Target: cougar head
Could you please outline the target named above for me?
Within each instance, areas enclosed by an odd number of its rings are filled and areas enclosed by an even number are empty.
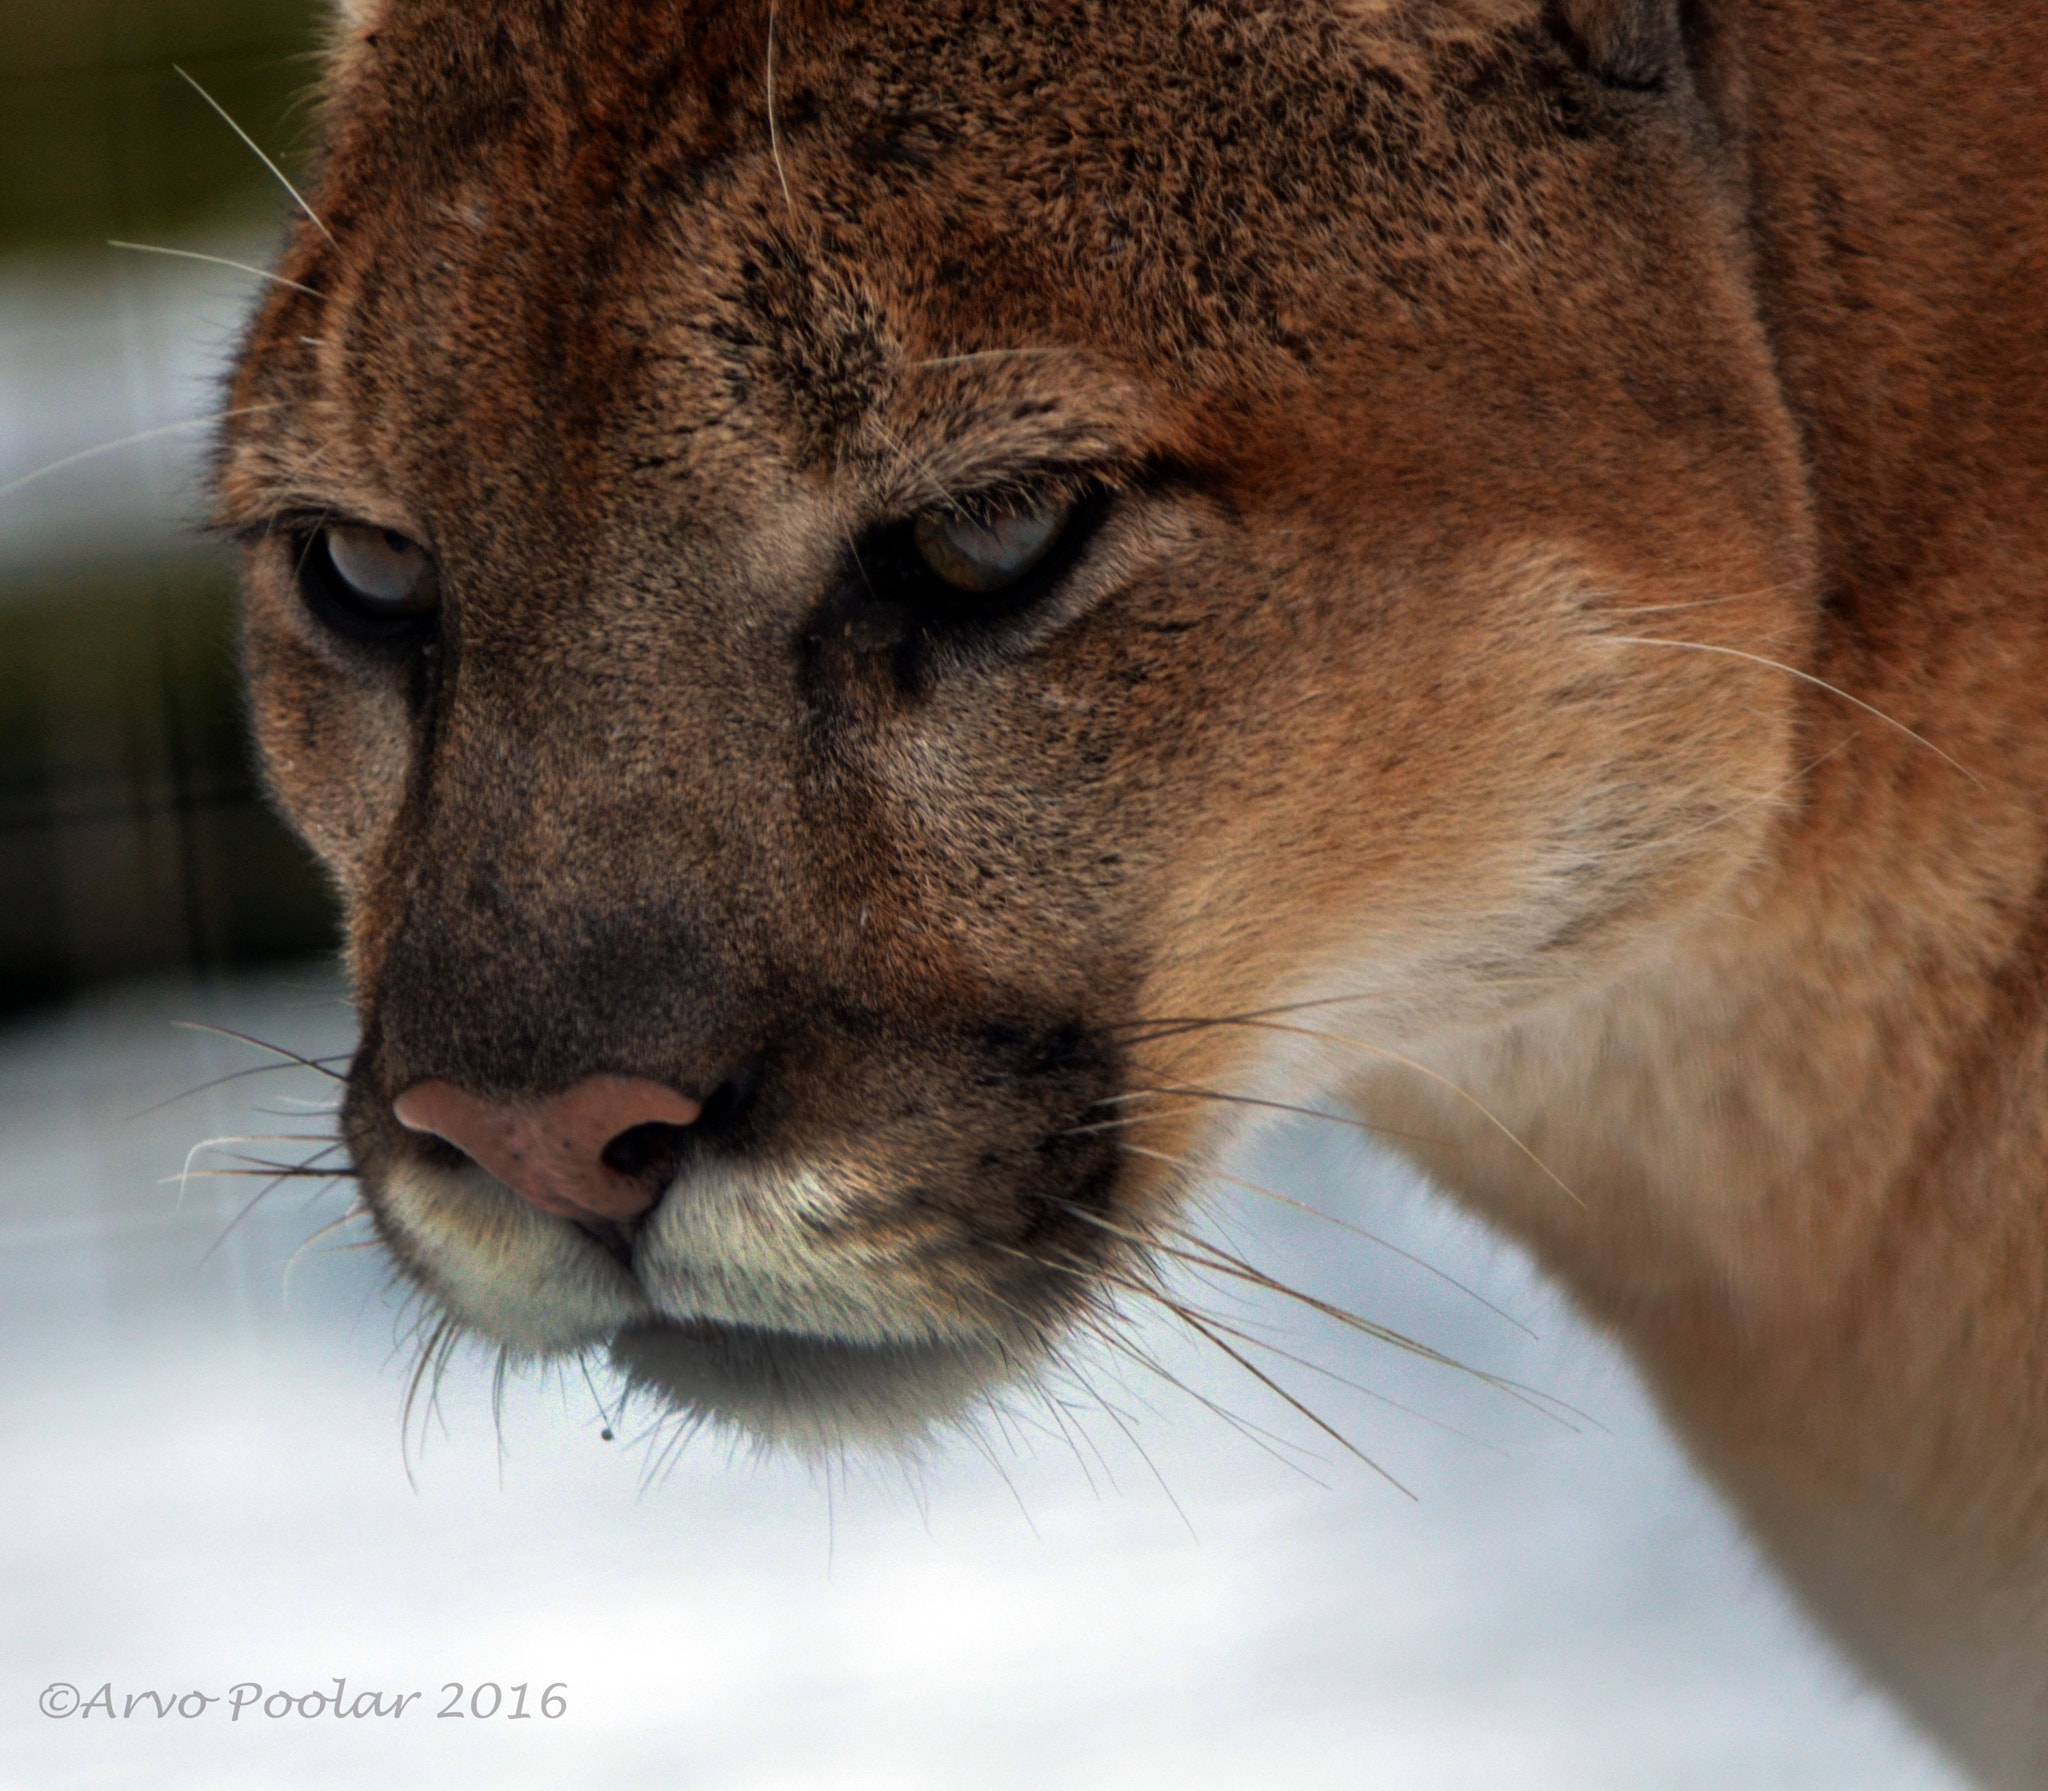
[[[1036,1369],[1147,1282],[1148,1249],[1249,1100],[1302,1100],[1357,1063],[1286,1009],[1341,1000],[1342,1034],[1394,1050],[1510,1017],[1654,950],[1753,862],[1790,760],[1790,702],[1713,642],[1797,641],[1809,552],[1795,456],[1704,131],[1684,93],[1604,81],[1526,5],[942,0],[916,7],[736,0],[361,0],[329,60],[321,168],[237,371],[219,478],[222,523],[243,543],[251,706],[271,789],[342,891],[362,1029],[342,1121],[370,1213],[395,1259],[456,1323],[524,1357],[609,1348],[636,1378],[687,1410],[795,1443],[914,1437]],[[1681,607],[1708,653],[1643,651],[1638,613]]]

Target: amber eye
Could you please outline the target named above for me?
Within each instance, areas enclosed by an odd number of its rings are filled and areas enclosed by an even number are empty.
[[[315,550],[323,554],[332,575],[330,595],[366,619],[380,621],[418,620],[433,614],[439,607],[438,577],[434,561],[421,546],[395,531],[361,524],[328,524],[321,531]]]
[[[1001,592],[1020,581],[1041,564],[1058,543],[1076,506],[1064,500],[1029,511],[995,515],[980,519],[954,514],[927,514],[915,519],[911,542],[923,564],[945,584],[964,593],[979,595]]]

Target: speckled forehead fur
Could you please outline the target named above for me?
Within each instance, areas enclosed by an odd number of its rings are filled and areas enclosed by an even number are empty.
[[[1098,343],[1161,381],[1160,446],[1192,456],[1246,450],[1245,424],[1332,361],[1421,353],[1425,335],[1483,318],[1504,372],[1530,351],[1555,357],[1561,317],[1603,362],[1697,412],[1712,394],[1675,392],[1668,354],[1641,339],[1650,297],[1697,261],[1689,204],[1667,236],[1657,223],[1682,172],[1654,127],[1630,128],[1626,101],[1590,93],[1526,8],[1033,7],[786,8],[774,14],[775,92],[768,91],[770,8],[498,6],[469,19],[397,2],[345,47],[332,90],[323,218],[347,247],[355,373],[414,402],[438,388],[476,458],[503,457],[514,435],[554,434],[558,477],[584,480],[586,505],[616,484],[607,456],[666,359],[686,354],[719,376],[694,393],[693,429],[778,427],[780,455],[799,468],[890,459],[868,422],[919,358],[1041,344]],[[765,163],[771,107],[795,188]],[[1589,279],[1585,237],[1612,251]]]

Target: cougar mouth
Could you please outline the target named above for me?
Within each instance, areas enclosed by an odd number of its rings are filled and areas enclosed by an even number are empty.
[[[1043,1366],[1085,1300],[1080,1246],[1059,1252],[1075,1269],[970,1291],[988,1280],[991,1264],[945,1250],[927,1259],[840,1262],[820,1253],[801,1222],[802,1209],[829,1196],[833,1180],[817,1173],[767,1179],[739,1170],[702,1174],[688,1201],[656,1206],[623,1248],[583,1224],[541,1212],[474,1164],[452,1174],[411,1148],[379,1165],[367,1188],[382,1234],[402,1264],[459,1327],[534,1361],[605,1353],[625,1381],[627,1401],[690,1428],[726,1429],[755,1446],[826,1454],[870,1447],[899,1452],[960,1423]]]

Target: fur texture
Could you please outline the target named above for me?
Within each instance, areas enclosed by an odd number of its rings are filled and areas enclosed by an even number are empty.
[[[364,1030],[344,1120],[369,1205],[398,1261],[465,1326],[536,1355],[605,1345],[685,1408],[801,1443],[914,1435],[1104,1321],[1243,1105],[1343,1091],[1459,1196],[1529,1243],[1634,1348],[1679,1429],[1820,1615],[1991,1784],[2048,1780],[2048,613],[2042,610],[2048,29],[2018,5],[1630,0],[940,0],[910,8],[834,0],[378,0],[337,27],[320,178],[249,339],[220,468],[222,522],[246,543],[252,707],[274,791],[345,891]],[[425,1078],[524,1100],[598,1073],[655,1079],[707,1103],[674,1186],[634,1238],[590,1236],[396,1126],[391,1100]],[[1058,579],[1017,607],[939,612],[884,562],[906,518],[1072,497],[1085,519]],[[369,643],[323,619],[302,569],[332,518],[396,529],[432,553],[444,604],[431,628]]]

